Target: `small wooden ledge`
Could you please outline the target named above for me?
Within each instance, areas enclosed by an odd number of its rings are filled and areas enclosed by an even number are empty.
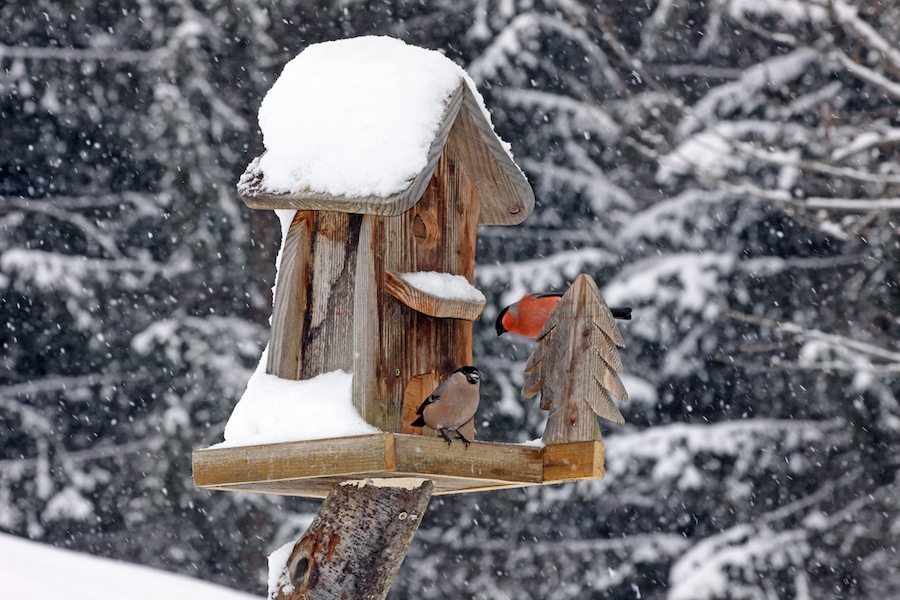
[[[469,300],[444,298],[427,293],[415,287],[402,278],[399,273],[387,271],[385,275],[385,290],[404,305],[426,315],[441,318],[455,318],[473,321],[479,318],[485,306],[485,300]]]
[[[519,487],[603,477],[603,442],[580,442],[541,447],[475,441],[466,451],[460,442],[449,447],[439,438],[393,433],[382,433],[363,436],[252,446],[202,449],[193,452],[193,472],[195,486],[214,490],[247,491],[293,496],[325,498],[334,485],[350,479],[412,477],[426,478],[434,481],[434,494],[450,494]]]
[[[598,441],[581,441],[548,445],[543,448],[543,483],[557,483],[589,479],[601,479],[604,474],[604,460],[605,456],[603,443]]]

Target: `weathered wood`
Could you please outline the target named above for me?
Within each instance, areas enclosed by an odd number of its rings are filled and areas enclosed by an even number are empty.
[[[372,477],[420,477],[434,480],[436,494],[454,493],[540,484],[542,480],[542,448],[531,446],[478,442],[473,442],[467,451],[460,443],[449,447],[438,437],[384,433],[364,436],[254,446],[197,450],[192,454],[195,486],[218,490],[247,491],[309,497],[324,497],[332,485],[348,479]]]
[[[543,453],[543,483],[555,483],[587,479],[598,479],[604,476],[604,446],[602,442],[595,441],[568,443],[552,444],[545,447]]]
[[[234,483],[247,483],[327,476],[354,477],[361,473],[391,471],[395,469],[394,437],[390,434],[371,435],[262,445],[205,449],[193,452],[194,481],[196,486],[203,487]]]
[[[467,449],[461,444],[453,444],[450,448],[442,438],[434,437],[395,435],[395,447],[397,471],[415,475],[428,476],[433,474],[465,480],[482,479],[530,484],[540,483],[542,479],[542,454],[540,448],[513,444],[474,442]]]
[[[315,220],[315,213],[298,210],[290,224],[281,253],[282,256],[277,277],[273,306],[271,337],[268,351],[267,372],[282,378],[294,380],[299,379],[302,344],[301,336],[308,292],[312,230]]]
[[[437,435],[435,430],[427,426],[421,427],[411,425],[418,417],[417,411],[424,401],[436,388],[440,381],[435,373],[426,373],[412,377],[404,391],[402,415],[402,425],[401,432],[405,434],[424,435],[431,437]]]
[[[459,143],[458,151],[463,167],[482,201],[479,224],[514,225],[522,222],[534,208],[534,194],[522,172],[502,146],[482,112],[471,90],[465,85],[463,102],[465,110],[460,110],[456,126],[461,129],[459,136],[450,138],[448,144]],[[473,143],[478,138],[484,143]]]
[[[444,378],[461,366],[472,364],[472,322],[459,319],[435,318],[412,309],[390,295],[385,288],[386,272],[434,271],[464,276],[471,284],[473,280],[479,201],[463,171],[459,167],[459,160],[448,142],[425,194],[413,209],[395,218],[379,218],[374,227],[372,247],[381,251],[382,257],[375,265],[375,286],[369,296],[381,310],[378,319],[378,349],[374,357],[375,364],[365,367],[376,375],[369,380],[371,388],[365,391],[367,405],[364,410],[375,419],[370,422],[385,431],[402,431],[402,414],[403,396],[408,382],[416,375],[433,372]],[[423,236],[422,226],[431,229]]]
[[[425,166],[404,190],[390,196],[339,196],[308,190],[301,190],[288,194],[273,194],[266,191],[259,173],[255,171],[257,161],[251,162],[241,180],[239,192],[245,203],[253,209],[291,209],[339,212],[385,216],[401,215],[415,205],[429,184],[436,165],[453,128],[462,129],[463,147],[468,149],[463,157],[482,202],[479,219],[480,224],[512,225],[520,223],[532,212],[534,204],[533,191],[521,171],[501,144],[467,84],[463,82],[447,100],[445,112],[434,136]]]
[[[616,372],[622,367],[616,346],[625,345],[611,312],[593,280],[582,273],[561,299],[543,327],[537,339],[538,347],[526,363],[526,369],[530,374],[523,392],[526,397],[542,392],[541,408],[549,410],[548,420],[542,439],[546,445],[579,441],[601,440],[596,415],[621,424],[625,421],[610,394],[617,395],[621,401],[627,401],[627,394]]]
[[[267,371],[285,379],[308,379],[320,374],[340,369],[352,373],[354,355],[353,310],[361,216],[334,212],[297,211],[286,236],[275,294]]]
[[[353,321],[354,359],[352,389],[352,398],[354,406],[364,420],[383,430],[391,430],[384,425],[390,420],[386,417],[391,408],[390,399],[379,398],[376,394],[375,380],[388,374],[379,369],[380,336],[382,332],[383,309],[382,304],[384,297],[377,280],[379,271],[376,267],[384,252],[376,246],[376,232],[379,228],[380,217],[372,215],[363,215],[360,230],[355,287],[353,291]]]
[[[479,318],[485,306],[485,300],[476,300],[450,299],[432,295],[417,288],[409,283],[398,273],[387,271],[385,275],[385,289],[392,296],[410,308],[426,315],[439,318],[453,318],[473,321]]]
[[[433,486],[430,481],[418,479],[396,484],[397,480],[363,480],[334,486],[304,536],[295,544],[287,562],[277,579],[276,589],[269,592],[273,600],[307,600],[382,599],[386,597],[430,500]]]

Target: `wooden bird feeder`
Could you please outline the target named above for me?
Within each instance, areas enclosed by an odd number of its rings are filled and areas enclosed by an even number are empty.
[[[406,274],[432,272],[461,276],[472,285],[478,224],[516,226],[533,210],[534,198],[531,188],[494,133],[468,85],[463,81],[445,102],[444,116],[431,144],[427,164],[403,191],[387,198],[335,196],[320,192],[270,193],[249,169],[238,189],[247,206],[259,209],[297,209],[283,244],[272,317],[267,372],[284,379],[302,380],[339,369],[352,374],[352,402],[363,419],[384,433],[369,435],[263,445],[204,449],[193,452],[195,486],[218,490],[247,491],[324,498],[337,482],[369,478],[416,477],[433,481],[435,495],[524,486],[603,477],[603,454],[594,414],[590,436],[558,435],[545,447],[475,441],[466,451],[461,443],[449,447],[429,429],[412,428],[415,410],[441,379],[462,365],[479,364],[472,356],[472,321],[480,316],[485,301],[442,297],[411,284]],[[472,421],[460,430],[470,439],[475,439]]]

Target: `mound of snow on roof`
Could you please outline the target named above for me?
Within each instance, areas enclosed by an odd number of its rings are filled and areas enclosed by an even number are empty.
[[[402,191],[426,167],[429,149],[445,111],[447,101],[461,82],[467,81],[482,107],[483,101],[463,69],[439,52],[416,47],[390,37],[366,36],[311,45],[289,62],[262,102],[258,116],[266,152],[252,163],[242,179],[243,185],[252,177],[262,175],[261,187],[269,193],[284,194],[303,190],[355,197],[387,197]]]

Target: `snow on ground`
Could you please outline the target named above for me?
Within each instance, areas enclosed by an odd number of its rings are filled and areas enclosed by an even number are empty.
[[[263,174],[262,189],[275,194],[306,190],[334,195],[388,197],[403,190],[426,166],[429,149],[445,111],[446,102],[457,87],[465,80],[483,108],[483,101],[463,69],[439,52],[411,46],[400,40],[381,36],[366,36],[311,45],[287,64],[261,104],[258,117],[267,153],[252,162],[241,183],[254,175]]]
[[[224,433],[225,441],[212,447],[230,447],[353,436],[378,433],[378,429],[365,422],[352,404],[352,375],[339,370],[319,375],[311,379],[298,381],[283,379],[265,372],[268,354],[265,350],[256,370],[248,382],[247,389],[235,407],[226,425]]]
[[[28,598],[65,598],[69,600],[158,600],[162,597],[166,600],[248,600],[261,598],[196,579],[142,566],[57,548],[44,544],[5,534],[0,535],[0,599],[21,600]]]

